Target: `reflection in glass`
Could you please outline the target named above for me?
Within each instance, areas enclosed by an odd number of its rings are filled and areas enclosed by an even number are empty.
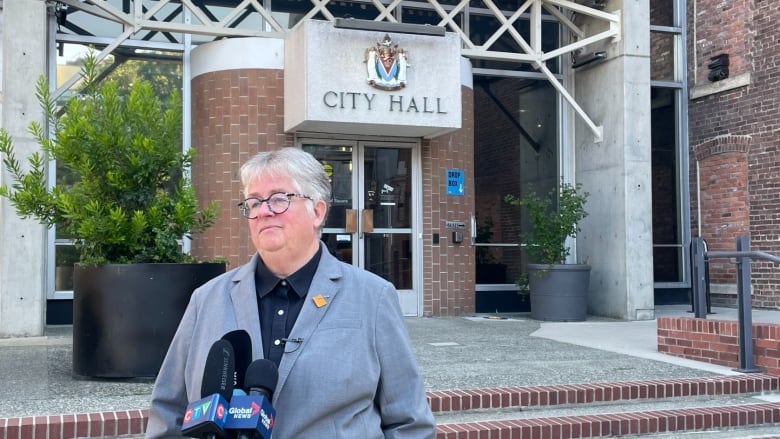
[[[324,227],[329,228],[344,228],[346,224],[346,210],[353,208],[352,191],[352,174],[353,170],[352,155],[352,147],[340,145],[304,145],[303,150],[309,152],[321,162],[331,180],[332,194],[331,206]]]
[[[73,269],[74,265],[79,259],[76,249],[73,245],[68,243],[69,244],[57,245],[55,247],[55,260],[56,264],[55,269],[55,286],[54,291],[68,291],[73,290]]]
[[[675,77],[674,73],[675,69],[675,38],[679,38],[672,34],[656,32],[651,32],[651,80],[675,81]]]
[[[365,242],[365,268],[370,271],[393,283],[397,289],[412,289],[412,250],[409,234],[367,234]]]
[[[674,26],[674,0],[650,0],[650,25],[667,26]]]
[[[366,148],[365,155],[365,176],[364,181],[365,193],[365,209],[373,209],[374,228],[411,228],[411,173],[409,168],[411,163],[411,149],[402,149]]]
[[[323,233],[321,238],[330,253],[340,261],[345,262],[348,264],[352,264],[352,235],[348,233]]]

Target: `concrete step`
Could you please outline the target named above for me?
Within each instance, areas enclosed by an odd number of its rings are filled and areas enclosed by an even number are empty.
[[[750,427],[716,431],[712,430],[688,432],[682,433],[678,432],[641,435],[635,435],[623,436],[622,439],[680,439],[681,435],[685,439],[780,439],[777,426],[754,426]]]
[[[757,437],[780,431],[780,393],[777,376],[752,374],[738,376],[692,379],[546,386],[518,388],[485,389],[455,392],[430,392],[431,405],[437,418],[438,430],[437,439],[498,438],[541,438],[620,437],[652,437],[665,434],[671,438],[698,432],[704,437],[715,437],[712,433],[742,430],[734,438],[752,434]]]
[[[693,433],[710,433],[699,437],[717,437],[714,432],[734,431],[745,435],[724,437],[760,437],[780,430],[780,377],[760,374],[662,380],[520,387],[508,387],[468,390],[433,391],[428,393],[429,402],[438,422],[436,439],[507,438],[553,439],[615,436],[642,437],[672,438]],[[134,439],[142,436],[148,415],[147,409],[93,413],[0,418],[0,439],[56,438],[115,438]]]

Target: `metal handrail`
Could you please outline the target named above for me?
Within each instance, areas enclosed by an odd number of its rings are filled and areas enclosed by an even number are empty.
[[[691,242],[692,265],[692,285],[694,300],[694,311],[697,318],[706,318],[705,304],[706,300],[706,284],[708,280],[705,274],[706,260],[718,258],[723,259],[736,259],[737,271],[737,286],[739,358],[740,366],[737,371],[748,373],[762,372],[753,363],[751,280],[751,259],[771,261],[780,264],[780,257],[765,252],[750,250],[748,236],[736,237],[736,251],[707,251],[703,238],[693,238]]]
[[[780,264],[780,257],[778,256],[761,251],[745,251],[741,252],[737,251],[732,252],[726,251],[710,251],[705,254],[709,259],[718,258],[732,258],[747,257],[751,259],[759,259],[768,260]]]

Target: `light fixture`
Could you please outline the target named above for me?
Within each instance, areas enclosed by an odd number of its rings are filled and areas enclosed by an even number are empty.
[[[69,5],[57,2],[55,5],[55,9],[54,12],[58,26],[62,26],[66,24]]]
[[[708,65],[709,70],[708,77],[709,81],[714,82],[719,81],[725,79],[729,77],[729,54],[720,54],[710,58],[710,62]]]
[[[606,51],[600,51],[598,52],[594,52],[587,56],[583,59],[574,59],[571,67],[575,69],[594,62],[606,58]]]
[[[357,30],[375,31],[393,33],[417,34],[421,35],[438,36],[444,37],[446,32],[445,27],[425,24],[398,23],[383,21],[366,20],[350,18],[336,18],[333,23],[334,27],[339,28]]]

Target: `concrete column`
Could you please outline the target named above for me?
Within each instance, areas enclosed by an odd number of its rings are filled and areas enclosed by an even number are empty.
[[[13,0],[3,2],[1,30],[2,34],[2,88],[0,98],[2,102],[2,127],[13,137],[17,159],[26,164],[26,158],[40,147],[26,130],[32,120],[42,120],[42,113],[35,95],[36,78],[46,73],[47,11],[46,1],[40,0]],[[43,335],[45,323],[46,283],[45,272],[46,228],[32,219],[24,220],[18,218],[14,207],[3,197],[0,201],[0,337]],[[0,182],[10,184],[8,173],[0,172]]]
[[[589,299],[589,313],[629,320],[654,319],[653,260],[652,254],[651,161],[651,128],[649,40],[649,0],[610,0],[604,9],[613,12],[619,11],[621,16],[621,37],[606,46],[607,60],[578,69],[575,74],[576,99],[596,123],[603,126],[604,140],[597,143],[589,129],[581,121],[577,122],[575,140],[576,178],[591,195],[586,207],[590,215],[582,222],[577,244],[578,258],[593,265]]]

